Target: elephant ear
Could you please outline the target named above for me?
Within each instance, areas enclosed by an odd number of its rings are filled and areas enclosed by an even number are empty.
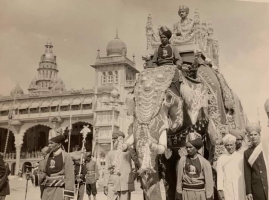
[[[125,102],[127,106],[127,115],[130,116],[134,116],[135,109],[135,105],[134,96],[133,94],[128,94],[126,100],[126,102]]]

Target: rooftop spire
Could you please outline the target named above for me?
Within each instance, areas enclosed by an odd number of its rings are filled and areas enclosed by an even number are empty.
[[[116,29],[116,38],[114,39],[119,39],[118,34],[118,29]]]
[[[100,58],[100,48],[98,46],[97,53],[97,57],[95,58]]]
[[[135,54],[133,54],[133,61],[135,64]]]
[[[46,47],[46,51],[44,52],[52,52],[53,45],[52,44],[50,40],[49,39],[45,46]]]

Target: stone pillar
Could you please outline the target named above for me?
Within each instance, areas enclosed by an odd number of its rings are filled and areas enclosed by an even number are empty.
[[[20,159],[21,149],[22,145],[20,144],[18,145],[16,145],[16,160],[15,175],[19,174],[18,173],[20,168]]]
[[[25,131],[24,129],[21,129],[19,133],[20,134],[16,134],[14,135],[15,137],[15,142],[14,142],[16,150],[16,159],[15,174],[16,175],[18,174],[20,166],[20,160],[21,152],[21,148],[23,143],[23,139]]]

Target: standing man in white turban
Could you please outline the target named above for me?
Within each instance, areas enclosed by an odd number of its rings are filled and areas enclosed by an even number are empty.
[[[236,149],[236,137],[230,134],[226,134],[223,138],[223,143],[228,153],[226,154],[221,155],[218,159],[217,164],[217,187],[219,196],[221,200],[240,200],[245,199],[244,175],[243,174],[243,155],[237,152]]]
[[[265,161],[263,151],[262,145],[260,141],[261,134],[261,129],[260,124],[248,124],[246,128],[246,130],[252,146],[244,152],[244,168],[245,182],[247,199],[250,200],[268,200],[268,183],[267,170]]]

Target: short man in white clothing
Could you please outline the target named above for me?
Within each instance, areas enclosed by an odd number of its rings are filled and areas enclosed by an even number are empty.
[[[223,138],[223,142],[226,149],[228,153],[226,154],[221,155],[218,159],[217,164],[217,186],[219,197],[222,200],[240,200],[244,199],[245,195],[244,179],[243,170],[243,155],[237,152],[236,149],[236,137],[230,134],[226,134]]]

